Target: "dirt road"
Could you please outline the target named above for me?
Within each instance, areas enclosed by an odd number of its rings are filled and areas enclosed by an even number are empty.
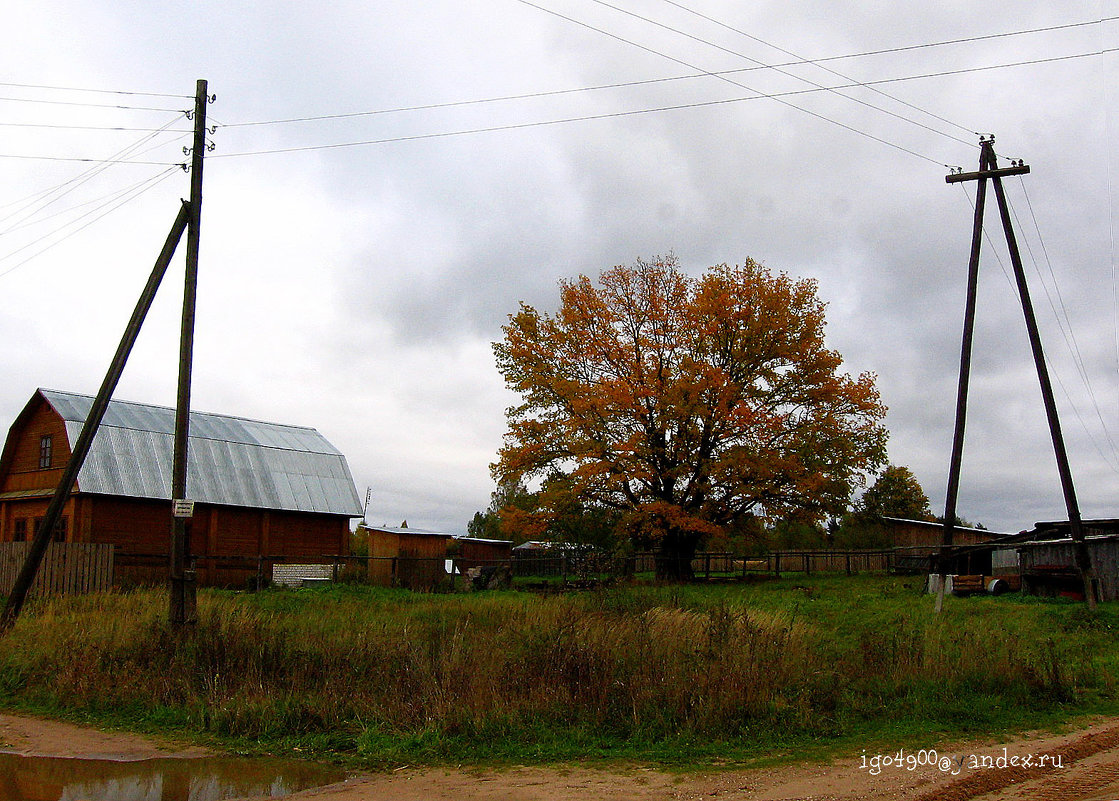
[[[738,801],[1097,801],[1119,800],[1119,718],[1109,718],[1073,733],[1020,738],[1010,742],[947,743],[933,752],[856,753],[828,764],[802,764],[770,769],[720,771],[681,775],[640,767],[600,769],[581,767],[517,767],[503,770],[403,769],[387,774],[356,777],[339,784],[290,796],[295,801],[618,801],[683,801],[687,799],[731,799]],[[31,718],[0,715],[0,746],[5,750],[44,755],[136,759],[157,756],[199,756],[205,751],[123,734],[105,732]]]

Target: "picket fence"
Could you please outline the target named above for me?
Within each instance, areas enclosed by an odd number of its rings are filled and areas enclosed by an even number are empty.
[[[112,587],[114,572],[114,546],[110,544],[64,543],[52,543],[48,546],[29,594],[33,597],[87,593],[107,590]],[[0,595],[8,596],[26,560],[30,546],[29,542],[0,543]]]

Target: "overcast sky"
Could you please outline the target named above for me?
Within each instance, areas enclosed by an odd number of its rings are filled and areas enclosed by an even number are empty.
[[[1119,53],[984,70],[977,69],[1119,48],[1119,2],[946,1],[934,4],[629,0],[490,0],[486,2],[160,3],[43,0],[4,4],[0,99],[0,423],[7,428],[38,386],[94,394],[190,181],[181,169],[196,79],[209,80],[213,148],[206,161],[193,398],[195,409],[315,427],[347,455],[360,496],[370,487],[369,521],[458,532],[488,501],[509,395],[495,369],[490,345],[519,301],[554,309],[558,280],[673,251],[690,272],[752,256],[774,270],[817,279],[828,308],[828,336],[850,372],[873,371],[889,411],[890,460],[913,469],[939,513],[944,506],[975,186],[946,185],[947,165],[976,169],[979,133],[995,133],[998,154],[1028,162],[1031,175],[1007,179],[1084,517],[1119,517],[1119,296],[1114,239]],[[1011,531],[1067,516],[993,196],[984,244],[971,400],[958,513],[993,529]],[[115,397],[174,405],[182,248]],[[837,93],[805,90],[905,78]],[[62,91],[45,86],[160,94],[169,96]],[[1093,24],[998,38],[991,35],[1074,24]],[[755,67],[851,55],[816,65]]]

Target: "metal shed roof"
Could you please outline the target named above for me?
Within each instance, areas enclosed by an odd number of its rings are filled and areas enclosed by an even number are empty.
[[[361,516],[362,508],[345,457],[313,428],[275,424],[237,417],[191,411],[190,418],[187,495],[196,502],[278,510]],[[143,498],[170,499],[175,412],[173,408],[115,400],[110,403],[76,482],[81,492]],[[62,416],[71,447],[75,442],[94,402],[93,396],[39,389],[39,394]]]
[[[453,534],[406,527],[401,527],[379,526],[363,525],[362,528],[368,531],[372,531],[391,534],[407,535],[425,537],[434,537],[455,538]]]

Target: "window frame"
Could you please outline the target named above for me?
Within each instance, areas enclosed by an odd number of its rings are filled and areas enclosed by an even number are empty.
[[[51,540],[53,542],[66,542],[68,533],[68,516],[62,516],[56,525]],[[37,536],[42,526],[43,516],[33,518],[34,523],[33,527],[35,536]]]
[[[53,436],[50,434],[44,434],[40,437],[39,460],[39,470],[51,469],[53,463]]]

